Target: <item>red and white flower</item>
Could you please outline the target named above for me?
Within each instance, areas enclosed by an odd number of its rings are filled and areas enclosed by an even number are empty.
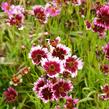
[[[11,103],[16,101],[16,96],[17,98],[18,94],[14,88],[10,87],[5,91],[4,90],[3,96],[4,94],[4,98],[7,103]]]
[[[38,97],[45,103],[47,103],[49,101],[53,101],[54,99],[53,91],[51,86],[52,85],[48,84],[43,87],[41,89],[38,94]]]
[[[97,8],[96,12],[97,18],[96,20],[98,21],[96,21],[98,25],[101,25],[99,26],[106,28],[104,29],[109,29],[109,5],[107,4],[105,5],[104,5],[98,8]]]
[[[101,87],[101,89],[103,93],[101,94],[99,94],[99,98],[103,100],[109,100],[109,85],[107,84],[105,84],[105,85]]]
[[[76,55],[75,55],[71,57],[67,57],[64,63],[64,68],[69,72],[70,72],[72,77],[73,77],[77,76],[77,72],[78,70],[83,68],[83,63],[79,58],[78,59]]]
[[[44,78],[39,78],[34,84],[33,91],[37,93],[39,93],[39,90],[46,84]]]
[[[42,59],[41,64],[43,68],[44,68],[46,72],[49,77],[56,77],[58,75],[60,75],[58,74],[63,72],[63,67],[62,63],[58,58],[54,58],[50,56],[47,57],[49,58]]]
[[[53,57],[57,57],[61,60],[64,60],[66,56],[71,56],[71,52],[70,48],[69,48],[62,44],[58,44],[56,47],[52,47],[51,50],[52,55]]]
[[[69,96],[66,97],[66,102],[64,106],[65,109],[78,109],[75,107],[79,100],[77,99],[72,99],[72,97],[71,96],[67,97]]]
[[[47,48],[44,48],[40,46],[33,46],[30,51],[29,56],[30,59],[32,59],[33,64],[39,65],[42,58],[47,58],[48,50]]]
[[[45,12],[45,8],[44,7],[40,5],[37,5],[33,7],[33,12],[35,16],[39,21],[39,22],[43,24],[47,23],[48,19],[48,17],[46,13]]]
[[[71,82],[70,81],[66,81],[61,79],[58,79],[60,80],[53,85],[53,90],[55,99],[58,99],[66,96],[70,90],[71,91],[73,88],[73,86]]]

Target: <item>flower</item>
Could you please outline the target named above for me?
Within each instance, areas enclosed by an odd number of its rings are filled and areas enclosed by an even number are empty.
[[[47,23],[48,19],[48,16],[46,15],[44,7],[40,6],[41,5],[37,5],[33,7],[33,11],[35,16],[39,21],[39,22],[43,24]]]
[[[24,12],[24,8],[23,7],[19,5],[15,6],[16,5],[10,5],[6,2],[3,2],[2,5],[2,11],[3,9],[5,13],[6,12],[8,14],[8,18],[7,23],[9,25],[16,25],[19,29],[19,30],[23,29],[24,17],[25,19]]]
[[[60,42],[61,38],[59,37],[57,37],[53,40],[48,39],[48,44],[52,46],[52,47],[56,47]]]
[[[46,72],[49,77],[54,77],[58,75],[58,74],[62,72],[63,68],[61,61],[57,58],[52,58],[51,56],[47,56],[50,58],[46,59],[48,58],[42,59],[41,63],[43,68],[44,68]]]
[[[10,4],[9,6],[8,2],[2,2],[1,7],[1,8],[5,13],[9,13],[8,12],[10,8]]]
[[[7,24],[12,25],[16,25],[18,28],[22,28],[23,27],[24,19],[24,15],[22,14],[18,14],[14,16],[12,16],[7,20]]]
[[[75,55],[71,57],[67,57],[64,63],[64,68],[69,72],[70,72],[72,77],[75,77],[77,74],[77,72],[80,68],[81,70],[83,66],[83,62],[78,58],[77,59],[77,55],[76,57]]]
[[[109,65],[107,64],[103,64],[105,65],[101,65],[100,68],[102,72],[106,75],[109,74]]]
[[[96,13],[97,19],[96,17],[97,26],[98,24],[101,28],[102,27],[106,29],[109,29],[109,5],[105,4],[107,5],[99,6],[101,7],[97,8]]]
[[[42,58],[47,58],[47,54],[48,52],[47,48],[44,48],[40,46],[33,46],[30,51],[29,56],[30,59],[32,59],[32,63],[38,65],[39,65]]]
[[[10,85],[12,85],[16,86],[20,84],[21,82],[22,84],[22,75],[20,74],[16,75],[13,75],[13,76],[10,82]]]
[[[104,52],[107,59],[109,59],[109,43],[107,44],[106,45],[101,48],[103,48],[103,52]]]
[[[101,87],[101,89],[103,93],[101,94],[99,94],[99,98],[103,100],[109,100],[109,85],[107,84],[105,84],[105,85]]]
[[[64,45],[60,44],[59,43],[56,47],[51,49],[52,51],[51,52],[53,57],[57,57],[61,60],[65,59],[65,56],[68,56],[66,55],[71,56],[70,50],[71,52],[70,48],[69,48]]]
[[[61,8],[59,8],[55,5],[53,3],[51,4],[52,3],[47,3],[45,6],[45,13],[49,16],[55,17],[55,16],[59,15],[61,10],[59,9]]]
[[[53,85],[53,90],[55,99],[60,99],[58,98],[64,97],[68,94],[67,93],[73,89],[73,87],[70,81],[66,81],[61,79],[58,79],[60,80]]]
[[[80,100],[76,99],[72,99],[71,95],[69,98],[67,95],[66,100],[66,102],[64,106],[65,109],[77,109],[75,106],[78,102]]]
[[[46,84],[44,78],[39,78],[34,84],[33,91],[37,92],[38,93],[41,88]]]
[[[42,90],[40,90],[38,95],[43,102],[46,103],[49,101],[55,100],[54,99],[53,92],[50,84],[46,85],[45,86],[40,89]]]
[[[9,103],[15,102],[16,98],[18,95],[18,94],[14,88],[10,87],[5,91],[3,92],[5,93],[3,93],[5,101]]]

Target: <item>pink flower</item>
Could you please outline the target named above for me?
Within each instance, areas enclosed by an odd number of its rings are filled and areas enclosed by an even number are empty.
[[[9,87],[5,92],[4,90],[4,94],[3,92],[5,99],[5,101],[9,103],[14,102],[15,102],[17,95],[18,95],[15,89],[11,87]]]
[[[10,4],[9,6],[8,2],[2,2],[1,7],[1,8],[5,13],[9,13],[8,12],[10,8]]]
[[[65,109],[78,109],[75,107],[79,100],[77,99],[72,99],[71,95],[69,98],[67,95],[66,100],[66,104],[64,106]]]
[[[5,3],[2,3],[2,8],[4,11],[5,12],[8,14],[8,18],[7,23],[9,25],[13,25],[17,26],[20,30],[23,29],[24,17],[25,19],[24,12],[24,8],[18,5],[18,6],[13,5],[9,5],[6,1]]]
[[[54,99],[53,92],[50,84],[46,85],[45,86],[40,89],[42,90],[40,90],[38,95],[41,100],[45,103],[47,103],[49,101],[53,101]]]
[[[99,98],[103,100],[109,100],[109,85],[107,84],[106,84],[102,87],[101,88],[103,93],[101,94],[99,94]]]
[[[62,72],[63,68],[63,67],[59,59],[57,58],[52,58],[50,55],[48,59],[42,59],[41,63],[43,68],[44,68],[46,72],[49,77],[55,77],[60,73]]]
[[[73,87],[71,83],[71,82],[63,80],[60,79],[60,80],[53,85],[53,90],[55,98],[56,99],[58,99],[62,97],[65,97],[68,93],[70,91],[74,88]]]
[[[77,55],[76,57],[75,55],[71,57],[67,57],[64,64],[65,69],[69,72],[70,72],[72,77],[75,77],[77,74],[77,72],[80,68],[81,70],[83,66],[83,62],[78,58],[77,59]]]
[[[44,24],[47,23],[48,19],[48,16],[46,15],[44,7],[40,6],[41,5],[37,5],[33,7],[33,11],[35,16],[39,21],[39,22],[43,24],[44,22]]]
[[[30,51],[29,56],[30,59],[32,59],[33,64],[39,65],[42,58],[47,58],[47,54],[48,52],[47,48],[44,48],[40,46],[33,46]]]
[[[51,50],[53,50],[51,52],[53,57],[57,57],[61,60],[65,59],[65,56],[71,56],[71,55],[70,51],[71,52],[70,48],[66,47],[65,45],[59,44],[57,46],[52,48]]]
[[[59,9],[56,5],[49,3],[47,3],[45,7],[45,13],[49,16],[55,17],[55,16],[59,15],[61,10],[60,11],[60,7]]]
[[[105,28],[105,29],[109,29],[109,5],[104,5],[98,8],[97,9],[96,11],[97,19],[96,19],[99,26]]]
[[[107,44],[103,47],[103,52],[104,52],[107,59],[109,59],[109,43]]]
[[[15,6],[16,5],[11,5],[9,11],[9,15],[8,13],[9,17],[16,15],[23,14],[24,14],[24,8],[23,7],[19,5]]]
[[[46,84],[44,78],[39,78],[34,84],[33,91],[37,92],[38,93],[41,88]]]
[[[23,27],[22,24],[23,26],[24,20],[24,15],[20,14],[16,14],[18,15],[12,16],[7,20],[7,23],[10,25],[16,25],[19,29]]]

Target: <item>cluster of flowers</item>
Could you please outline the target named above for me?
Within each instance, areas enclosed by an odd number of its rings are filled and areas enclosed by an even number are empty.
[[[30,69],[29,67],[22,67],[24,68],[20,69],[18,73],[13,75],[13,76],[10,82],[10,85],[17,86],[22,82],[22,77],[27,74],[28,74],[28,73]],[[5,102],[10,103],[15,102],[18,95],[17,91],[12,87],[9,87],[5,92],[4,90],[4,94],[3,92]]]
[[[7,24],[12,25],[14,25],[18,27],[18,29],[21,29],[19,30],[23,29],[24,25],[24,22],[26,13],[28,13],[30,15],[36,16],[34,17],[42,24],[48,23],[47,22],[49,17],[54,17],[60,14],[63,2],[64,3],[71,3],[75,5],[80,5],[84,2],[86,1],[84,0],[53,0],[53,1],[46,3],[45,6],[39,5],[34,6],[32,10],[25,10],[22,6],[18,5],[17,6],[13,5],[11,5],[11,4],[7,2],[3,2],[1,5],[2,10],[8,15],[8,17]]]
[[[8,15],[8,17],[7,24],[10,25],[15,25],[20,29],[24,28],[23,27],[24,19],[25,19],[24,12],[24,8],[23,7],[18,5],[18,6],[8,4],[10,3],[5,2],[4,1],[1,5],[2,10]]]
[[[76,103],[72,101],[76,101],[67,95],[73,88],[73,86],[70,80],[72,76],[73,77],[76,77],[79,69],[82,69],[83,65],[83,61],[82,63],[81,59],[77,58],[78,57],[74,55],[74,56],[71,55],[71,51],[70,48],[69,48],[64,45],[60,43],[60,37],[55,38],[57,39],[52,40],[48,40],[48,46],[32,46],[31,51],[30,49],[29,57],[32,61],[33,64],[41,66],[44,70],[44,75],[37,80],[34,84],[33,90],[43,102],[53,101],[56,100],[56,101],[60,99],[61,98],[66,98],[66,108],[64,109],[69,109],[73,109]],[[68,106],[72,106],[69,108],[68,107]]]
[[[52,16],[50,17],[52,17],[56,16],[60,14],[61,8],[59,7],[54,3],[50,2],[45,5],[45,7],[44,7],[40,5],[38,5],[34,6],[32,10],[31,11],[29,10],[25,10],[22,6],[18,5],[17,6],[13,5],[11,5],[7,2],[3,2],[1,6],[2,9],[8,16],[7,24],[11,25],[15,25],[16,26],[20,29],[23,29],[24,21],[25,17],[26,13],[25,15],[26,12],[30,14],[31,15],[35,16],[39,22],[43,24],[46,23],[47,23],[48,19],[48,17]]]
[[[92,29],[95,33],[96,31],[100,37],[100,38],[104,38],[107,30],[109,30],[109,4],[101,5],[99,4],[96,8],[96,16],[93,21],[91,25],[89,21],[87,21],[85,22],[88,29]]]

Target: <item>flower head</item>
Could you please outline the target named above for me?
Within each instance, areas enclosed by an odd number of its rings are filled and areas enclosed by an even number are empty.
[[[61,79],[53,85],[53,90],[55,98],[58,99],[62,97],[65,97],[69,91],[71,91],[73,87],[70,81],[66,81]]]
[[[105,65],[101,65],[100,68],[102,72],[106,75],[109,74],[109,64],[103,64]]]
[[[52,46],[52,47],[56,47],[60,42],[61,38],[60,40],[60,37],[56,37],[54,40],[50,40],[49,38],[48,43],[48,44]]]
[[[15,89],[11,87],[9,87],[6,91],[5,90],[3,94],[4,94],[5,101],[9,103],[10,103],[15,101],[18,94],[17,93]]]
[[[41,88],[46,84],[44,78],[39,78],[34,84],[33,91],[37,92],[38,93]]]
[[[4,3],[3,1],[2,6],[2,11],[3,9],[5,13],[6,12],[8,14],[8,18],[7,23],[9,25],[14,25],[18,27],[19,29],[23,28],[24,18],[25,18],[24,13],[24,8],[23,7],[19,5],[15,6],[16,5],[10,5],[6,2]]]
[[[9,13],[8,12],[10,8],[10,4],[9,6],[8,2],[2,2],[1,7],[1,8],[5,13]]]
[[[71,57],[67,57],[65,61],[64,66],[67,71],[71,73],[72,77],[75,77],[77,74],[77,72],[80,68],[81,70],[83,66],[83,62],[78,58],[76,57],[78,56],[73,56]]]
[[[30,51],[29,56],[30,59],[32,59],[33,64],[39,65],[41,61],[42,58],[47,58],[47,54],[48,52],[47,48],[44,48],[40,46],[33,46]]]
[[[44,88],[43,86],[39,92],[38,96],[42,99],[44,103],[48,103],[46,102],[54,100],[53,92],[51,87],[50,84],[49,85],[45,85]]]
[[[100,99],[105,100],[109,100],[109,85],[107,84],[105,84],[105,85],[101,87],[103,93],[101,94],[99,94]]]
[[[22,75],[20,74],[16,75],[13,75],[13,76],[10,82],[10,85],[12,85],[16,86],[20,84],[21,82],[22,84]]]
[[[46,72],[49,77],[54,77],[58,75],[58,74],[62,72],[63,68],[63,67],[59,59],[57,58],[53,58],[49,56],[48,60],[46,57],[46,59],[42,59],[41,63],[43,68],[44,68]]]
[[[33,11],[35,16],[39,21],[40,22],[43,24],[43,23],[47,23],[48,17],[45,12],[45,11],[44,7],[40,6],[41,5],[37,5],[33,7]]]
[[[66,104],[64,105],[65,109],[76,109],[75,105],[77,104],[79,100],[77,99],[72,99],[71,95],[69,98],[67,95],[66,100]]]
[[[96,13],[97,17],[97,21],[100,26],[104,28],[109,29],[109,5],[105,4],[107,5],[100,6],[102,7],[97,8]]]
[[[57,57],[61,60],[65,59],[65,56],[70,56],[71,55],[70,50],[71,49],[65,46],[66,45],[59,44],[54,48],[52,48],[52,56]]]

